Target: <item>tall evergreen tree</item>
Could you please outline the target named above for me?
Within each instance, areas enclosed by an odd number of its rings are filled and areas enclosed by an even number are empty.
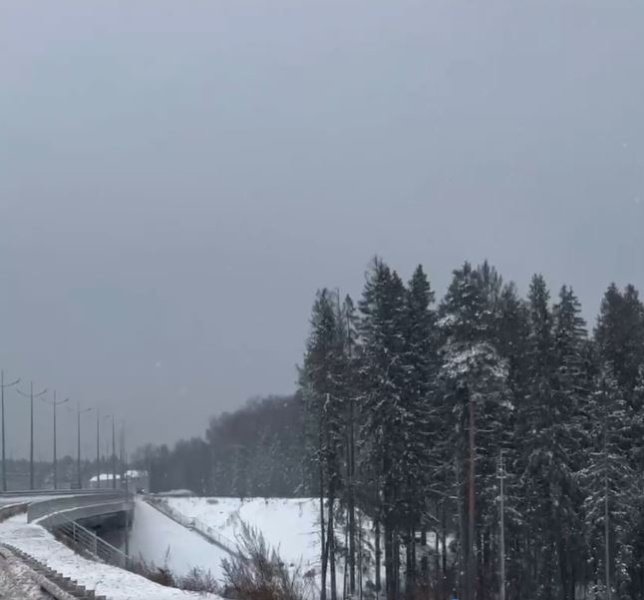
[[[314,454],[319,465],[321,564],[323,600],[326,594],[326,576],[328,571],[330,575],[331,600],[335,600],[337,592],[335,554],[335,502],[339,494],[342,481],[342,463],[344,456],[344,444],[345,392],[344,345],[345,337],[342,324],[339,320],[338,295],[324,289],[319,292],[313,307],[311,321],[311,330],[301,376],[301,384],[308,402],[307,411],[317,445]],[[326,519],[324,508],[324,497],[327,504]]]
[[[405,365],[405,332],[406,292],[400,277],[379,259],[375,259],[369,272],[359,307],[361,313],[360,330],[363,348],[362,380],[368,382],[363,402],[364,420],[362,431],[362,443],[369,459],[374,465],[373,474],[378,495],[375,519],[383,524],[385,559],[385,575],[387,600],[394,600],[399,592],[399,537],[401,530],[401,523],[399,519],[400,494],[406,475],[403,469],[405,410],[404,392],[407,375]]]
[[[590,459],[583,478],[586,494],[584,505],[587,542],[590,556],[591,576],[591,598],[602,599],[606,597],[607,584],[611,587],[612,595],[619,600],[626,600],[633,597],[630,575],[633,561],[632,531],[637,515],[635,478],[627,457],[632,420],[630,407],[625,401],[617,382],[610,373],[610,367],[604,367],[597,378],[590,416],[591,443],[588,449]]]
[[[622,293],[613,282],[606,292],[601,305],[600,312],[595,333],[595,338],[601,360],[609,365],[619,385],[625,393],[626,400],[630,402],[640,369],[644,363],[644,306],[639,298],[637,290],[630,284]]]
[[[574,600],[577,583],[583,572],[583,537],[581,504],[583,499],[578,483],[578,474],[584,466],[588,444],[583,418],[585,407],[589,400],[590,386],[587,358],[587,332],[585,322],[581,316],[581,306],[572,289],[563,285],[553,311],[554,321],[553,348],[555,367],[553,382],[553,403],[557,410],[554,421],[550,423],[552,447],[560,451],[559,459],[563,461],[561,465],[557,504],[561,528],[558,533],[561,580],[565,599]]]
[[[457,478],[462,484],[459,491],[461,510],[460,544],[464,575],[463,588],[465,600],[475,600],[486,553],[483,549],[490,544],[489,522],[476,518],[479,514],[484,515],[491,498],[484,493],[494,489],[495,461],[501,446],[509,407],[507,389],[507,367],[490,341],[492,316],[480,274],[467,263],[456,271],[441,308],[441,319],[445,341],[442,352],[441,378],[446,401],[452,403],[454,446],[456,454]]]
[[[403,485],[399,492],[400,497],[399,508],[403,522],[406,551],[406,590],[408,598],[414,596],[416,580],[415,532],[424,525],[427,506],[427,491],[430,486],[433,414],[431,397],[434,392],[433,385],[437,368],[437,351],[436,318],[432,307],[434,296],[425,273],[420,265],[416,269],[407,287],[406,296],[403,363],[405,372],[404,376],[401,412],[401,442],[404,446],[400,467],[404,475]]]

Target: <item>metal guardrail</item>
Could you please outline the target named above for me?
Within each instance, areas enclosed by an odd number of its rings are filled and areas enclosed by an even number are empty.
[[[240,556],[238,546],[235,542],[224,536],[207,524],[199,519],[186,517],[185,515],[174,509],[163,499],[149,496],[145,498],[146,502],[179,524],[198,533],[212,543],[220,547],[225,551],[234,556]]]
[[[58,522],[55,528],[55,533],[60,536],[63,536],[69,545],[74,548],[84,551],[100,561],[116,566],[127,569],[130,565],[130,559],[126,553],[105,541],[93,532],[74,521],[67,519]]]
[[[27,497],[50,496],[80,495],[99,494],[114,491],[103,489],[88,488],[84,489],[59,489],[19,490],[0,492],[0,499],[5,497],[9,498],[14,497]]]
[[[126,553],[105,541],[92,531],[77,523],[74,519],[122,511],[132,510],[132,496],[126,492],[120,492],[95,490],[90,493],[76,491],[36,501],[11,504],[0,508],[0,521],[26,511],[28,523],[36,521],[73,549],[105,563],[127,569],[132,567],[129,557]],[[46,496],[53,495],[49,492],[42,492],[38,495]],[[22,497],[21,493],[16,493],[13,497]]]

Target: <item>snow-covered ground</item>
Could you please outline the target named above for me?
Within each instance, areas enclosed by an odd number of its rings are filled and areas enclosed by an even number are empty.
[[[213,575],[216,579],[220,579],[222,559],[231,557],[224,550],[210,543],[198,534],[180,525],[140,499],[136,499],[129,548],[130,555],[134,558],[142,557],[146,563],[153,563],[158,567],[168,567],[174,575],[185,576],[194,568],[198,568]]]
[[[187,592],[161,586],[140,576],[118,568],[84,559],[59,542],[41,526],[27,523],[25,513],[0,523],[0,540],[5,543],[12,544],[62,574],[75,580],[82,585],[113,600],[219,600],[218,596],[211,594],[202,594]]]
[[[249,499],[225,498],[170,497],[165,500],[171,508],[190,519],[196,519],[203,522],[228,539],[235,540],[240,531],[242,521],[258,529],[263,535],[269,546],[278,550],[281,557],[290,565],[299,566],[304,570],[319,563],[319,509],[318,500],[309,498],[295,499],[275,499],[253,498]]]

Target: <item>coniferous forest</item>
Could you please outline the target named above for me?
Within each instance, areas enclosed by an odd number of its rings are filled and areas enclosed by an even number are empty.
[[[419,266],[407,283],[381,259],[374,259],[367,273],[362,295],[357,301],[325,288],[315,296],[305,354],[298,373],[299,389],[293,397],[255,401],[240,411],[213,418],[204,438],[179,443],[174,449],[146,447],[138,456],[151,471],[153,489],[187,487],[198,493],[218,495],[319,496],[320,518],[322,600],[382,590],[385,598],[488,599],[574,600],[578,598],[644,598],[644,307],[634,286],[607,288],[595,323],[584,322],[580,303],[570,286],[550,291],[542,275],[534,275],[525,298],[488,263],[475,267],[467,263],[455,271],[445,297],[437,299],[425,271]],[[382,568],[366,583],[366,552]],[[338,563],[346,568],[346,581],[334,581]],[[365,521],[372,533],[373,544],[365,551]]]

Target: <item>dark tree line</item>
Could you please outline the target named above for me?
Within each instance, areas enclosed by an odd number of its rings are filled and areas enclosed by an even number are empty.
[[[466,600],[501,598],[528,600],[571,600],[609,597],[621,600],[644,597],[644,307],[635,288],[609,286],[591,335],[573,290],[565,285],[553,296],[542,276],[534,275],[525,298],[488,263],[475,267],[467,263],[455,271],[446,295],[438,301],[421,266],[407,283],[384,262],[376,258],[367,272],[362,296],[357,303],[333,290],[320,289],[314,301],[304,359],[299,371],[299,388],[295,396],[254,401],[242,410],[213,418],[204,437],[178,443],[174,449],[147,447],[137,457],[150,470],[152,490],[187,488],[204,495],[265,496],[319,496],[321,600],[382,590],[388,600],[417,596],[447,600],[453,591]],[[504,518],[501,530],[499,482],[504,477]],[[364,540],[367,526],[373,546]]]
[[[180,441],[171,449],[166,446],[147,446],[138,450],[133,460],[136,465],[149,470],[151,491],[156,492],[177,489],[187,489],[198,495],[248,497],[288,497],[311,492],[303,471],[308,467],[304,461],[303,414],[300,397],[296,396],[274,397],[251,401],[242,409],[212,418],[204,438],[195,438]]]

